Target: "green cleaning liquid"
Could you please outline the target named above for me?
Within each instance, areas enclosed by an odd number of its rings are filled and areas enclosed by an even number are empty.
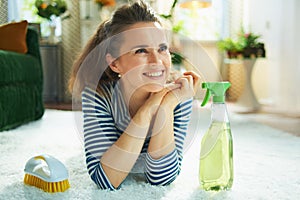
[[[230,86],[230,82],[204,82],[201,87],[207,89],[206,94],[202,103],[201,106],[204,106],[212,95],[213,99],[211,106],[211,120],[210,125],[208,131],[204,135],[201,142],[200,162],[199,167],[199,180],[201,187],[205,190],[227,190],[231,188],[233,183],[233,144],[231,130],[226,106],[225,101],[225,92]]]
[[[199,176],[201,187],[206,190],[227,190],[231,188],[233,181],[233,158],[232,137],[230,128],[229,123],[215,122],[211,124],[211,125],[208,131],[203,137],[201,145],[200,163],[199,172]]]

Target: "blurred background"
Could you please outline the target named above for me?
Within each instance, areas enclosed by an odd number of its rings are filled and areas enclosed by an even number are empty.
[[[297,54],[300,50],[300,22],[300,0],[214,0],[195,3],[187,5],[184,1],[165,0],[161,1],[147,0],[162,17],[166,27],[181,36],[175,42],[174,47],[183,52],[183,57],[193,51],[192,47],[185,39],[189,39],[202,46],[211,59],[215,67],[210,74],[210,80],[229,80],[233,84],[227,100],[233,104],[239,101],[240,96],[245,92],[245,85],[250,85],[255,97],[260,106],[271,112],[281,113],[300,117],[300,95],[298,88],[300,84],[300,58]],[[67,90],[67,83],[73,61],[101,21],[108,19],[115,8],[127,2],[126,0],[75,0],[56,1],[56,3],[65,3],[65,10],[61,10],[55,17],[47,18],[39,13],[37,2],[44,6],[50,1],[22,0],[0,0],[0,25],[14,21],[26,20],[40,29],[40,41],[44,72],[45,83],[44,88],[45,101],[57,103],[67,103],[71,102],[71,96]],[[229,39],[238,42],[241,34],[246,37],[250,35],[258,36],[254,42],[264,44],[265,55],[252,54],[246,58],[242,50],[236,58],[228,57],[228,49],[220,47],[220,42]],[[246,74],[245,65],[242,60],[255,59],[250,76]],[[47,61],[51,55],[47,51],[52,46],[56,52],[51,62]],[[50,82],[53,75],[61,77],[54,83]],[[184,62],[179,62],[182,66],[178,66],[184,68]],[[235,59],[242,63],[235,63]],[[49,67],[56,70],[51,71]],[[53,64],[57,65],[54,69]]]

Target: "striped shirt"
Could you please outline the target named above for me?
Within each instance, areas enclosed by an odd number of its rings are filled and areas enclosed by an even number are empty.
[[[129,112],[118,84],[110,83],[102,86],[103,94],[100,95],[93,90],[87,87],[82,91],[82,106],[84,122],[83,128],[84,130],[84,139],[86,162],[89,175],[99,188],[106,189],[115,190],[106,175],[100,163],[100,159],[107,149],[115,143],[124,131],[131,120]],[[157,160],[152,158],[147,152],[148,145],[151,138],[149,137],[146,138],[138,160],[136,164],[145,175],[146,178],[149,183],[155,185],[167,185],[174,181],[177,176],[180,172],[182,159],[184,141],[190,119],[192,104],[192,99],[191,99],[178,105],[174,110],[174,127],[175,149],[170,153]],[[150,129],[148,135],[151,135]]]

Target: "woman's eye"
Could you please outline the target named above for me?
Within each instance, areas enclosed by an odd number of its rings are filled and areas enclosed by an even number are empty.
[[[162,46],[161,45],[158,51],[160,52],[164,52],[168,50],[168,47],[165,45]]]
[[[147,53],[147,50],[144,48],[139,48],[141,49],[137,49],[135,52],[135,54]]]

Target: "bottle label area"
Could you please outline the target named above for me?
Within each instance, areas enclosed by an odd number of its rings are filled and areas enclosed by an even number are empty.
[[[222,134],[226,134],[227,131],[231,131],[228,123],[216,122],[213,123],[212,123],[209,129],[203,137],[201,147],[200,158],[202,159],[206,157],[212,150],[215,146]]]

